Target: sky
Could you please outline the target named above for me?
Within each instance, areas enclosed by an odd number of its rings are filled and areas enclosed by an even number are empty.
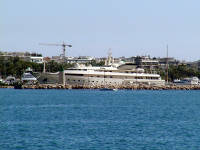
[[[128,57],[142,55],[149,55],[152,57],[166,57],[166,46],[168,43],[169,51],[169,57],[173,57],[180,60],[195,61],[200,59],[200,0],[0,0],[0,51],[25,51],[41,53],[45,56],[53,56],[62,54],[62,47],[50,46],[43,46],[38,43],[60,43],[64,42],[72,45],[72,48],[67,48],[66,56],[86,56],[103,57],[107,56],[108,50],[111,49],[113,57],[118,57],[123,56]]]

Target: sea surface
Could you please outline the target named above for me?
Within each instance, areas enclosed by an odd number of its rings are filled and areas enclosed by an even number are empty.
[[[110,91],[88,90],[28,90],[0,89],[0,150],[200,150],[200,91],[158,91],[128,90]]]

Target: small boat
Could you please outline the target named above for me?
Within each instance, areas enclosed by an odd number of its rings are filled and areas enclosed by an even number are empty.
[[[5,81],[5,83],[10,85],[11,84],[15,83],[16,82],[16,78],[12,76],[8,76]]]
[[[115,89],[111,88],[101,88],[98,90],[103,91],[117,91],[118,89],[113,88]]]
[[[198,77],[193,77],[189,78],[185,78],[181,80],[179,79],[175,79],[173,82],[174,84],[179,85],[198,85],[199,84],[199,80]]]
[[[116,88],[114,89],[112,90],[114,91],[118,91],[118,89]]]

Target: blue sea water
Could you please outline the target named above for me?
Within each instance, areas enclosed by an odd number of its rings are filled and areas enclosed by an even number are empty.
[[[0,89],[0,149],[3,150],[77,150],[165,150],[200,150],[200,91],[135,91],[129,90],[109,91],[87,90],[26,90]]]

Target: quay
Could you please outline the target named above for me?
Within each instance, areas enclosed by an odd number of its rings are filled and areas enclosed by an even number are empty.
[[[127,90],[200,90],[200,85],[164,85],[160,86],[156,85],[155,86],[151,85],[138,84],[140,85],[130,85],[112,86],[105,87],[108,88],[112,89]],[[80,85],[71,85],[53,84],[39,84],[35,85],[23,85],[19,88],[15,88],[17,89],[98,89],[105,88],[102,86],[98,86]],[[13,88],[15,87],[9,86],[3,86],[5,87],[0,87],[1,88]]]
[[[1,85],[0,88],[14,88],[14,86],[5,85]]]

